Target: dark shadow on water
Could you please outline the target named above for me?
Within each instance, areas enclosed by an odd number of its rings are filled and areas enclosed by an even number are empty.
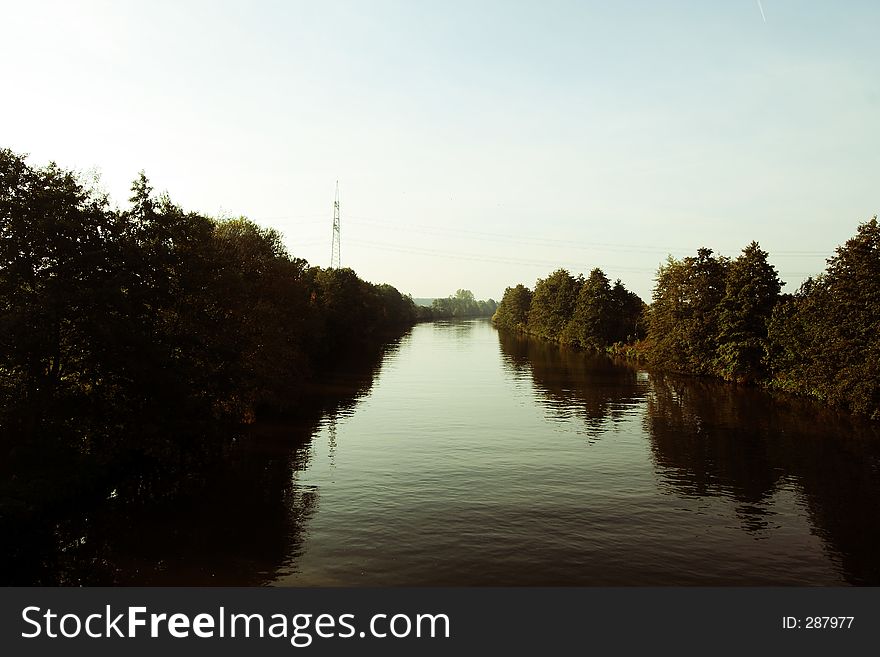
[[[513,379],[522,380],[527,376],[531,378],[548,413],[554,419],[565,421],[576,418],[583,423],[583,432],[591,442],[599,439],[604,432],[611,429],[644,400],[647,391],[646,384],[633,369],[618,367],[606,357],[560,347],[554,344],[529,338],[518,334],[498,331],[498,335],[504,368]]]
[[[880,586],[880,446],[880,425],[823,408],[812,401],[772,394],[757,388],[731,385],[709,380],[646,372],[627,364],[514,334],[498,332],[503,364],[511,379],[532,382],[550,420],[578,418],[593,441],[626,417],[638,417],[651,447],[659,492],[689,500],[728,499],[734,506],[730,522],[758,541],[777,531],[780,521],[778,499],[786,495],[805,511],[813,533],[823,540],[827,554],[848,583]]]
[[[26,585],[263,585],[295,569],[308,522],[319,503],[319,490],[297,485],[296,476],[307,465],[311,452],[311,440],[321,423],[352,412],[359,400],[368,395],[385,358],[397,350],[404,337],[371,351],[347,355],[343,364],[300,393],[296,414],[262,420],[241,432],[219,462],[199,473],[176,473],[171,477],[187,483],[170,495],[139,494],[137,488],[113,495],[104,502],[64,518],[38,520],[16,538],[15,559],[7,558],[0,567],[0,583]]]
[[[717,382],[652,374],[652,384],[644,420],[652,442],[652,449],[661,486],[671,493],[685,497],[725,497],[736,502],[737,518],[743,528],[759,537],[775,523],[769,511],[770,502],[784,487],[795,491],[807,510],[814,530],[851,584],[880,584],[880,433],[878,425],[822,408],[814,402],[769,394],[761,390],[722,384]]]
[[[590,444],[601,439],[600,447],[615,446],[609,434],[622,426],[642,438],[648,466],[648,488],[663,502],[694,507],[720,501],[714,511],[725,514],[717,523],[739,529],[739,539],[760,541],[776,532],[786,513],[805,519],[846,582],[880,585],[880,428],[824,409],[814,403],[705,380],[652,374],[599,357],[518,336],[498,333],[503,367],[512,381],[533,389],[549,423],[577,427]],[[241,433],[216,465],[199,472],[169,472],[166,479],[181,482],[172,492],[157,497],[154,485],[133,486],[98,504],[80,505],[79,512],[56,518],[38,518],[6,544],[17,549],[0,562],[0,584],[84,585],[265,585],[296,572],[311,520],[321,505],[321,490],[298,482],[298,474],[310,463],[316,431],[323,428],[333,456],[335,419],[356,412],[358,401],[369,394],[380,370],[408,336],[382,349],[344,358],[345,366],[326,374],[297,400],[297,415],[264,419]],[[431,329],[469,341],[475,321],[438,323]],[[560,554],[582,555],[584,544],[578,543]],[[576,518],[584,509],[565,510]]]

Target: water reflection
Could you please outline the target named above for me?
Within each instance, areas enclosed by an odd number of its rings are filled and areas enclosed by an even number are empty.
[[[420,325],[400,343],[408,348],[366,355],[311,390],[303,417],[259,423],[229,454],[222,467],[163,500],[124,491],[85,518],[71,519],[18,542],[29,554],[1,563],[3,582],[58,584],[515,585],[880,584],[880,437],[876,426],[825,411],[810,402],[772,397],[759,390],[660,375],[517,336],[497,334],[484,320]],[[372,386],[381,366],[381,382]]]
[[[479,319],[454,319],[438,320],[431,323],[432,332],[435,338],[443,341],[445,344],[454,346],[457,348],[466,348],[470,340],[473,336],[474,328],[489,321],[480,317]]]
[[[784,490],[794,488],[808,513],[815,533],[823,539],[831,557],[838,562],[846,579],[855,584],[880,584],[880,563],[876,556],[880,541],[880,434],[876,425],[822,409],[811,402],[767,395],[763,391],[696,380],[654,375],[645,415],[645,424],[652,440],[652,448],[662,488],[683,497],[723,496],[734,500],[740,527],[759,538],[775,528],[773,500]]]
[[[528,338],[514,333],[498,332],[503,365],[510,377],[521,381],[527,375],[531,378],[540,399],[551,418],[565,422],[575,418],[584,424],[582,432],[592,443],[604,433],[615,428],[621,421],[639,411],[648,390],[648,380],[636,370],[617,366],[605,357],[563,348],[553,344]]]
[[[856,584],[880,584],[880,561],[876,557],[880,542],[880,432],[877,425],[823,409],[812,402],[769,394],[759,389],[733,386],[711,381],[642,372],[630,366],[515,335],[499,334],[503,365],[511,379],[533,382],[537,398],[551,418],[567,421],[576,415],[584,424],[586,433],[594,438],[628,418],[638,416],[650,447],[658,492],[680,500],[681,524],[676,530],[695,534],[694,549],[716,551],[720,535],[735,529],[754,540],[785,539],[805,550],[807,538],[793,529],[797,516],[809,520],[811,533],[821,539],[827,554],[845,581]],[[634,541],[641,528],[633,527]],[[772,580],[772,572],[760,576]]]
[[[15,538],[20,549],[14,560],[4,560],[0,577],[6,584],[77,585],[262,585],[296,569],[305,530],[320,501],[319,488],[299,485],[297,479],[312,457],[311,439],[322,424],[350,413],[370,390],[382,364],[399,348],[399,340],[382,349],[347,357],[344,370],[332,373],[306,391],[301,406],[306,410],[297,417],[258,423],[237,441],[219,466],[187,483],[188,473],[180,473],[180,490],[157,499],[154,495],[123,493],[88,513],[47,526],[34,527],[32,532]]]

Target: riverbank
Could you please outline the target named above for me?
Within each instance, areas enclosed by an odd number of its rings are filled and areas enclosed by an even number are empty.
[[[782,294],[783,284],[767,253],[753,241],[735,258],[717,255],[709,248],[700,248],[696,255],[679,259],[670,257],[659,267],[650,306],[628,292],[619,280],[612,286],[602,270],[594,269],[587,278],[560,269],[537,281],[533,291],[523,285],[507,288],[493,320],[500,329],[517,331],[559,343],[637,360],[659,370],[759,386],[807,397],[827,405],[880,421],[880,244],[880,226],[876,217],[859,225],[855,235],[835,251],[824,272],[808,280],[793,294]]]

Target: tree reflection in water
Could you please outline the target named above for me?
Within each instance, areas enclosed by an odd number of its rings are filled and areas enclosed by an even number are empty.
[[[880,426],[831,411],[807,400],[772,395],[760,389],[653,373],[649,376],[630,365],[508,333],[498,333],[505,368],[515,381],[531,380],[549,416],[569,420],[574,414],[584,422],[584,433],[594,441],[638,409],[653,458],[659,491],[691,500],[723,499],[734,503],[735,523],[758,540],[778,529],[775,503],[781,493],[790,491],[806,511],[814,533],[822,539],[831,559],[837,563],[847,581],[856,584],[880,584],[880,561],[876,557],[880,544]]]
[[[37,526],[26,535],[16,537],[16,559],[5,561],[0,576],[5,583],[32,585],[261,585],[295,569],[307,523],[319,504],[318,488],[298,486],[297,475],[307,466],[312,453],[311,441],[319,429],[342,415],[350,414],[361,399],[368,394],[385,357],[399,348],[400,339],[382,349],[345,358],[345,366],[312,387],[300,406],[305,410],[297,416],[264,420],[247,429],[221,462],[204,473],[168,473],[179,485],[158,495],[154,486],[144,485],[118,495],[86,513]]]
[[[814,533],[822,538],[833,559],[838,560],[848,582],[859,584],[880,584],[880,563],[875,556],[880,545],[880,432],[877,425],[830,411],[809,401],[767,394],[762,390],[654,374],[644,421],[651,441],[661,487],[685,497],[723,496],[735,501],[740,524],[758,537],[772,527],[770,501],[784,488],[794,488],[808,510]]]
[[[511,333],[498,331],[504,367],[513,378],[520,380],[529,375],[551,419],[567,421],[575,417],[583,422],[583,433],[591,444],[602,437],[604,433],[613,429],[635,409],[640,409],[647,392],[647,382],[639,377],[636,370],[618,366],[604,356],[588,354],[578,350],[562,348],[554,344]]]
[[[388,421],[422,427],[424,442],[401,455],[398,483],[423,500],[416,505],[388,497],[384,508],[362,503],[376,470],[384,472],[383,454],[367,465],[349,457],[345,477],[362,476],[363,482],[323,495],[335,501],[317,516],[324,479],[302,474],[314,457],[316,435],[331,442],[326,451],[334,468],[336,420],[356,412],[358,400],[368,393],[387,351],[345,361],[347,368],[313,389],[301,417],[260,421],[211,472],[170,472],[167,480],[179,482],[173,491],[146,481],[77,517],[48,522],[16,540],[17,558],[2,560],[2,582],[29,584],[189,584],[256,585],[280,582],[306,568],[302,553],[310,525],[329,556],[350,533],[353,518],[368,542],[361,545],[376,573],[394,573],[399,582],[434,582],[438,557],[455,566],[447,583],[516,582],[521,584],[574,583],[831,583],[880,584],[880,436],[877,426],[839,415],[795,398],[770,396],[762,390],[643,372],[606,359],[515,336],[499,334],[502,373],[496,370],[494,335],[466,322],[443,329],[453,338],[426,342],[434,359],[458,354],[454,376],[445,379],[420,361],[417,379],[422,386],[401,415],[399,394],[386,397]],[[465,441],[444,412],[429,413],[412,402],[449,394],[448,385],[467,376],[474,340],[486,341],[493,349],[474,393],[487,396],[463,409],[509,409],[511,398],[529,408],[512,418],[483,417]],[[388,543],[374,544],[383,530],[404,525],[410,534],[388,534]],[[411,386],[413,371],[400,367],[396,384]],[[361,562],[351,572],[341,569],[338,581],[355,581]],[[376,446],[364,440],[361,457],[374,455]],[[309,557],[320,560],[322,551],[312,544]],[[511,383],[526,394],[511,394]],[[586,436],[583,445],[568,436]],[[794,574],[779,572],[791,563]],[[810,561],[800,568],[792,560]]]

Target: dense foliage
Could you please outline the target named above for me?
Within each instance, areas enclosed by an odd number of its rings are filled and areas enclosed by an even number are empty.
[[[782,298],[773,310],[768,326],[769,342],[766,362],[770,372],[770,384],[775,388],[815,397],[827,403],[880,419],[880,226],[875,218],[859,226],[857,235],[836,250],[824,273],[805,282],[794,296]]]
[[[500,328],[522,332],[526,332],[532,297],[532,291],[521,283],[512,288],[507,287],[493,317],[493,322]]]
[[[857,235],[837,250],[824,273],[805,282],[795,295],[780,295],[782,284],[766,253],[754,241],[734,260],[712,256],[712,250],[700,249],[697,256],[676,260],[671,258],[659,269],[648,321],[650,345],[649,360],[659,368],[688,374],[711,375],[733,381],[760,383],[776,389],[812,396],[832,405],[876,418],[880,417],[880,231],[876,218],[859,226]]]
[[[445,298],[434,299],[430,307],[421,306],[417,308],[418,320],[427,321],[438,319],[454,319],[480,317],[491,317],[497,308],[497,304],[493,299],[483,300],[476,300],[472,292],[465,289],[458,289],[455,294]]]
[[[640,338],[644,332],[642,321],[645,305],[638,296],[627,290],[618,279],[612,286],[605,274],[597,268],[585,279],[581,276],[575,277],[563,269],[556,270],[546,278],[538,280],[533,291],[522,285],[507,288],[492,321],[500,328],[517,331],[545,339],[590,350],[603,350],[617,342],[627,342]]]
[[[222,447],[231,434],[227,427],[250,421],[260,409],[288,409],[311,376],[346,353],[382,342],[415,322],[416,311],[411,299],[390,286],[367,283],[349,269],[320,269],[287,254],[279,234],[242,218],[220,221],[180,209],[166,196],[155,197],[144,174],[135,181],[128,210],[112,210],[106,196],[68,171],[53,165],[37,169],[8,149],[0,151],[0,519],[33,509],[39,496],[56,499],[87,487],[106,490],[135,475],[153,472],[185,472]]]
[[[694,256],[677,259],[671,257],[659,267],[650,307],[617,281],[613,286],[599,268],[584,278],[560,269],[537,281],[533,291],[522,285],[507,288],[492,320],[497,327],[564,344],[646,360],[657,369],[692,375],[712,376],[740,383],[752,383],[816,398],[831,405],[880,419],[880,228],[876,217],[860,225],[856,236],[837,249],[823,274],[806,281],[795,295],[781,295],[782,282],[764,250],[753,241],[735,259],[715,255],[711,249],[701,247]]]
[[[649,332],[653,345],[652,360],[668,369],[695,374],[708,374],[713,363],[718,331],[718,308],[725,291],[725,275],[730,263],[727,259],[715,257],[710,249],[699,249],[697,256],[676,260],[670,257],[659,269],[649,316]]]

